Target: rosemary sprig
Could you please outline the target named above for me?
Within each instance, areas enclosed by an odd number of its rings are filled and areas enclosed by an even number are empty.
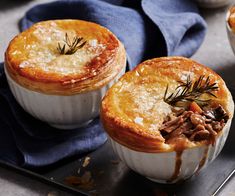
[[[70,38],[68,36],[67,32],[65,35],[65,39],[64,42],[66,43],[61,46],[59,42],[58,45],[57,50],[58,50],[60,54],[70,55],[75,53],[78,49],[82,48],[86,43],[86,41],[81,42],[83,39],[83,37],[81,37],[75,36],[71,42]],[[66,47],[67,45],[68,49],[66,51]]]
[[[190,76],[188,76],[186,81],[177,81],[181,84],[176,88],[176,92],[172,93],[168,96],[167,97],[168,91],[168,84],[167,86],[164,94],[164,98],[163,98],[165,102],[173,106],[177,105],[180,101],[182,103],[195,101],[196,102],[200,105],[206,105],[212,99],[202,99],[199,97],[203,94],[207,94],[211,96],[216,97],[217,96],[213,93],[218,90],[218,88],[217,83],[211,83],[209,75],[204,81],[205,75],[201,76],[194,83],[190,78]]]

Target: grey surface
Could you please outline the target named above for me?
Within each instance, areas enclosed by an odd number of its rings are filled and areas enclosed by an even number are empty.
[[[233,73],[235,73],[235,57],[230,46],[227,36],[226,28],[225,23],[225,18],[228,7],[218,9],[207,9],[201,10],[203,18],[204,17],[208,25],[208,31],[205,39],[201,47],[192,58],[203,64],[208,66],[214,70],[221,75],[228,85],[235,87],[235,79]]]
[[[18,23],[20,19],[24,15],[25,11],[29,9],[31,7],[36,4],[47,2],[49,2],[52,0],[31,0],[33,1],[27,0],[0,0],[0,60],[3,61],[4,57],[4,53],[10,40],[19,32],[18,25]]]
[[[222,75],[225,80],[230,86],[235,87],[235,79],[234,75],[235,65],[235,58],[229,45],[227,38],[225,26],[225,16],[227,8],[212,10],[202,10],[202,13],[208,24],[208,32],[205,40],[203,44],[196,54],[192,58],[203,64],[207,65]],[[28,8],[35,4],[40,3],[51,1],[49,0],[20,1],[14,0],[0,0],[0,61],[3,61],[4,57],[4,52],[9,42],[18,32],[18,22]],[[1,168],[0,169],[0,195],[9,196],[48,195],[70,195],[56,189],[23,176],[14,173],[14,172]],[[221,195],[235,196],[235,176],[225,186],[220,194]]]
[[[3,196],[71,196],[71,194],[61,191],[54,189],[56,188],[51,187],[39,182],[15,173],[0,167],[0,195]]]

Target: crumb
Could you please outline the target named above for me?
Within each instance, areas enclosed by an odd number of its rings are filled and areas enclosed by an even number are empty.
[[[82,165],[84,167],[88,166],[90,162],[90,157],[85,157],[84,161]]]
[[[112,164],[116,164],[115,165],[120,163],[120,161],[118,160],[112,160],[110,161]]]
[[[65,183],[69,184],[70,185],[77,185],[81,184],[81,177],[73,176],[69,176],[65,178]]]
[[[85,171],[85,173],[81,176],[70,176],[66,177],[64,181],[65,181],[65,183],[69,185],[78,186],[78,187],[86,190],[90,190],[93,189],[94,185],[94,180],[92,178],[91,172],[89,171]]]
[[[82,175],[81,180],[82,178],[82,183],[84,184],[88,183],[91,179],[91,172],[89,171],[84,171],[86,172]]]

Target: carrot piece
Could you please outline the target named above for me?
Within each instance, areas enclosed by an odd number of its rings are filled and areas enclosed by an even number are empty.
[[[193,113],[197,113],[201,114],[203,112],[201,108],[197,103],[193,101],[194,102],[191,102],[189,106],[189,110],[195,112]]]

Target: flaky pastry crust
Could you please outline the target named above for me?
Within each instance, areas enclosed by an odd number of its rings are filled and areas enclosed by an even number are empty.
[[[171,112],[170,106],[163,101],[166,86],[169,85],[169,94],[175,91],[179,81],[183,81],[190,75],[191,80],[196,80],[199,76],[204,75],[205,77],[210,76],[211,82],[217,82],[219,89],[215,92],[216,98],[211,98],[212,102],[221,104],[228,113],[231,120],[234,106],[231,95],[224,82],[220,76],[210,69],[192,60],[181,57],[162,57],[148,60],[140,64],[133,70],[127,73],[114,85],[109,89],[102,102],[101,113],[102,122],[106,131],[111,138],[121,144],[131,149],[144,152],[163,152],[172,151],[178,146],[172,146],[165,143],[165,140],[160,133],[159,128],[167,114]],[[182,148],[190,148],[202,145],[206,142],[189,142]],[[206,99],[208,95],[203,96]]]
[[[227,21],[230,27],[233,31],[234,33],[235,29],[235,6],[234,6],[230,8],[229,13],[228,19],[227,20],[229,21]]]
[[[51,20],[37,23],[14,38],[10,43],[5,54],[5,66],[6,70],[12,79],[19,84],[27,89],[47,94],[66,95],[71,95],[98,89],[108,83],[117,76],[119,72],[125,69],[126,61],[126,56],[124,46],[116,37],[116,36],[107,29],[97,24],[90,22],[78,20]],[[69,55],[61,55],[57,48],[59,43],[63,45],[66,32],[72,41],[75,36],[83,37],[86,42],[85,46],[73,54]]]

